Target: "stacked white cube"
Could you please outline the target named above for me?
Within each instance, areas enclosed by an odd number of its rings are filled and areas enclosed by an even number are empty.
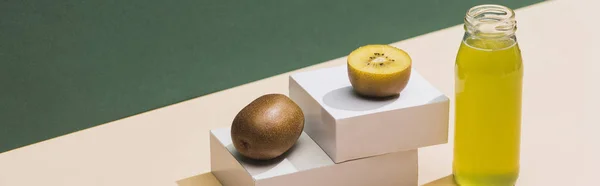
[[[417,186],[418,167],[417,148],[447,143],[448,135],[449,99],[413,69],[408,84],[399,96],[382,99],[372,99],[356,96],[348,79],[346,65],[336,67],[321,69],[290,75],[289,95],[301,108],[305,116],[305,125],[304,132],[294,147],[282,156],[272,161],[255,161],[247,159],[237,153],[231,142],[229,129],[217,129],[211,131],[211,164],[213,173],[224,186],[276,186],[280,185],[343,186],[377,185]]]
[[[356,95],[348,79],[346,65],[295,74],[290,77],[290,96],[303,110],[306,122],[305,130],[329,155],[336,163],[394,152],[415,149],[427,146],[446,143],[448,136],[449,99],[442,93],[429,83],[413,69],[409,82],[399,96],[385,99],[368,99]]]
[[[211,130],[211,160],[212,172],[224,186],[363,186],[367,185],[390,186],[412,186],[417,184],[417,150],[387,154],[381,156],[353,161],[342,164],[335,164],[327,154],[304,132],[292,149],[283,155],[273,160],[265,161],[259,161],[248,159],[242,156],[235,150],[230,137],[230,132],[228,128]]]

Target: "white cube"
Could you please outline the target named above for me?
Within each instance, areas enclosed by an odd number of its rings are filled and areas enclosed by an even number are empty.
[[[329,157],[307,134],[303,133],[292,149],[276,159],[267,161],[258,161],[245,158],[238,153],[232,143],[229,128],[211,130],[211,166],[213,174],[224,186],[339,186],[363,186],[367,185],[388,186],[416,186],[418,182],[418,159],[417,150],[406,151],[394,153],[336,164]]]
[[[336,163],[394,152],[447,143],[448,139],[449,109],[449,99],[440,91],[433,86],[413,68],[409,82],[399,96],[385,99],[369,99],[357,96],[354,92],[348,77],[346,64],[340,66],[298,73],[291,75],[289,81],[289,95],[303,110],[306,122],[305,131],[311,138],[315,140]]]

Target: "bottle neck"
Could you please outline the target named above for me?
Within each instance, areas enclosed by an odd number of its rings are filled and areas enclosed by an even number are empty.
[[[482,5],[476,6],[468,10],[464,20],[464,29],[471,37],[475,37],[484,39],[488,39],[513,37],[517,29],[514,11],[507,7],[499,5],[485,4],[487,5]]]

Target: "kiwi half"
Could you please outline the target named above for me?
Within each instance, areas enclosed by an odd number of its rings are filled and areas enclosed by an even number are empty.
[[[358,94],[369,97],[387,97],[397,95],[405,88],[408,83],[411,74],[412,60],[406,51],[389,45],[374,44],[362,46],[351,52],[348,56],[347,60],[348,76],[353,88]]]

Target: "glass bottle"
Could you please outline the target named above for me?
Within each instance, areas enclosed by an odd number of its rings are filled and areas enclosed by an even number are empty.
[[[456,182],[462,186],[513,186],[518,178],[519,170],[520,138],[523,67],[520,49],[515,36],[516,28],[515,14],[512,9],[499,5],[479,5],[468,10],[464,20],[465,33],[456,58],[455,67],[455,128],[453,173]]]

